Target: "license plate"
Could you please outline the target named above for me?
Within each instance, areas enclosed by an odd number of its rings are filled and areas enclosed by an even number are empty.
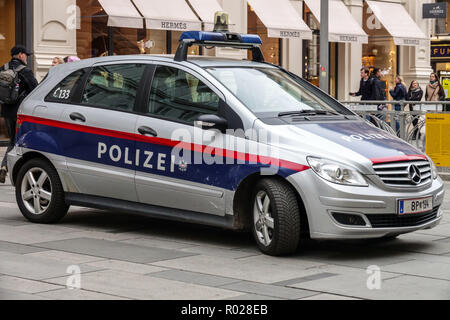
[[[399,215],[415,214],[430,211],[432,210],[432,197],[425,197],[427,198],[409,199],[399,200]]]

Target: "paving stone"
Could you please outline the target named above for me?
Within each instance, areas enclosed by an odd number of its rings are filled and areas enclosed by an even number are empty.
[[[248,257],[250,256],[261,255],[261,252],[257,253],[253,253],[239,250],[226,249],[208,246],[202,245],[204,246],[195,246],[181,249],[181,251],[199,254],[210,256],[215,256],[234,259]]]
[[[4,241],[17,243],[22,244],[33,244],[43,242],[67,239],[75,238],[78,236],[72,232],[66,230],[70,229],[59,227],[61,226],[44,227],[41,225],[33,224],[29,223],[29,224],[22,226],[17,226],[15,227],[0,225],[0,241]]]
[[[285,299],[298,299],[309,296],[315,295],[316,293],[311,291],[289,288],[272,285],[258,283],[246,281],[242,281],[221,286],[223,288],[235,291],[239,291],[248,293],[253,294],[269,296]]]
[[[19,292],[32,294],[42,292],[58,289],[61,289],[62,287],[58,285],[50,284],[44,282],[14,277],[8,276],[0,276],[0,291],[5,290],[5,289]]]
[[[54,300],[128,300],[127,298],[116,296],[95,292],[83,290],[75,289],[61,289],[59,290],[55,290],[47,292],[41,293],[38,295],[40,296]]]
[[[224,289],[203,286],[148,276],[142,276],[135,274],[124,272],[107,270],[89,273],[82,276],[81,284],[82,289],[92,291],[134,299],[167,300],[194,300],[213,299],[211,300],[230,298],[240,295],[240,293]],[[50,283],[60,284],[65,282],[65,278],[50,279]]]
[[[301,300],[362,300],[357,298],[344,296],[329,294],[319,294],[313,296],[300,299]]]
[[[339,275],[335,273],[323,272],[324,273],[319,273],[311,275],[293,279],[288,280],[279,282],[273,283],[273,285],[284,286],[290,286],[288,285],[304,282],[316,280],[325,278],[329,278],[337,275]]]
[[[66,277],[70,275],[67,272],[68,268],[71,264],[39,257],[34,257],[27,255],[23,255],[4,252],[0,252],[0,273],[6,275],[35,280],[41,280],[49,278],[62,277]],[[90,266],[86,266],[80,265],[81,273],[94,271],[100,269]]]
[[[80,264],[97,261],[105,260],[105,258],[98,257],[78,254],[68,252],[52,250],[43,251],[34,253],[27,254],[29,256],[45,258],[62,262],[69,264]]]
[[[31,246],[14,243],[4,241],[0,241],[0,251],[20,254],[24,254],[38,252],[46,250],[44,249]]]
[[[450,265],[447,263],[443,263],[427,261],[413,260],[405,262],[389,265],[382,267],[382,271],[394,272],[403,274],[434,278],[437,279],[450,280]],[[450,287],[450,281],[449,284]]]
[[[133,245],[121,242],[117,242],[104,240],[84,238],[80,238],[78,239],[73,239],[36,244],[36,246],[51,249],[77,253],[81,254],[101,257],[111,259],[140,263],[147,263],[177,258],[181,257],[192,256],[193,254],[179,251]]]
[[[309,274],[306,270],[307,269],[321,264],[308,261],[299,261],[293,266],[289,266],[283,267],[283,272],[273,272],[278,269],[277,263],[263,263],[262,260],[257,260],[253,257],[238,259],[230,259],[200,255],[196,256],[176,259],[152,263],[154,265],[176,269],[213,275],[263,283],[269,283],[287,280]],[[268,260],[271,257],[265,256]],[[282,261],[282,257],[278,260]]]
[[[245,301],[268,300],[282,300],[284,299],[268,296],[266,296],[254,294],[243,294],[245,295],[240,295],[236,297],[224,299],[225,300],[240,300]]]
[[[184,282],[214,287],[221,286],[237,282],[241,280],[229,278],[204,274],[200,273],[183,271],[177,270],[168,270],[160,272],[151,274],[152,277],[155,277]]]
[[[185,243],[181,242],[171,241],[168,239],[164,239],[152,238],[146,237],[148,238],[137,238],[120,241],[122,242],[141,246],[151,247],[155,247],[167,249],[179,249],[191,247],[196,246],[193,244]],[[124,233],[129,237],[131,237],[131,233]]]
[[[368,275],[364,272],[361,273],[349,274],[333,277],[333,280],[325,279],[300,283],[292,286],[307,290],[311,290],[340,295],[356,297],[366,299],[394,300],[401,299],[412,299],[416,300],[437,299],[450,299],[450,282],[446,280],[441,280],[412,276],[397,275],[388,277],[386,272],[382,272],[383,279],[380,290],[368,290],[367,283]]]
[[[147,274],[151,274],[159,272],[167,270],[166,268],[157,267],[144,264],[133,263],[124,261],[114,260],[104,260],[100,261],[91,263],[87,263],[87,265],[99,268],[126,272],[144,275]]]
[[[50,300],[46,298],[38,296],[39,295],[28,294],[12,290],[3,289],[1,290],[0,291],[0,300]]]

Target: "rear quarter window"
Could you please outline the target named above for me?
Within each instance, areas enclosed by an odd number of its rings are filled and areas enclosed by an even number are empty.
[[[45,99],[46,102],[67,103],[74,102],[75,95],[78,90],[77,90],[83,83],[83,79],[86,72],[85,68],[80,70],[76,71],[71,74],[65,78],[56,86],[48,93]]]

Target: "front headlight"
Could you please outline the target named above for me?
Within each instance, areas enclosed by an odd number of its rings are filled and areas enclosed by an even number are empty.
[[[437,168],[434,163],[432,159],[431,158],[427,156],[428,159],[431,165],[431,170],[433,179],[437,179],[438,177],[438,172]]]
[[[312,157],[308,157],[307,160],[312,170],[322,178],[328,181],[335,183],[344,185],[359,186],[368,186],[367,182],[363,176],[355,169],[351,167],[341,163],[326,159]]]

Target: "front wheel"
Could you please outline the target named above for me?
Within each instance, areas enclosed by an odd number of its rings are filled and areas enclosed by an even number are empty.
[[[278,255],[289,254],[295,252],[299,243],[300,237],[300,212],[295,193],[286,183],[275,179],[263,179],[257,183],[253,196],[253,210],[252,229],[254,237],[261,251],[270,255]]]
[[[32,222],[39,223],[55,223],[65,216],[69,207],[65,204],[64,195],[64,191],[56,169],[44,159],[34,159],[27,162],[19,171],[16,181],[16,199],[20,210],[25,218]]]

